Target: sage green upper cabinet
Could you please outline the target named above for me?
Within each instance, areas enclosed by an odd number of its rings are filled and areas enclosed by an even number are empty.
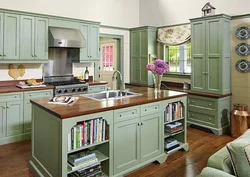
[[[4,13],[4,34],[3,47],[4,50],[3,54],[3,58],[9,60],[18,60],[19,58],[19,49],[20,41],[19,43],[20,33],[20,16],[16,14]]]
[[[22,15],[21,18],[21,30],[20,39],[21,37],[20,46],[20,59],[23,61],[28,60],[32,60],[30,61],[35,62],[41,60],[48,60],[48,20],[49,19],[30,16],[26,16]]]
[[[191,19],[191,33],[192,31],[191,40],[191,55],[192,65],[191,82],[192,90],[210,93],[219,94],[225,94],[230,93],[230,57],[230,21],[231,17],[223,14]]]
[[[4,46],[3,48],[4,44],[3,42],[4,36],[4,14],[2,13],[0,13],[0,60],[3,59],[3,54]]]
[[[86,46],[85,48],[81,48],[80,57],[80,61],[98,61],[99,59],[99,25],[95,24],[80,23],[80,29],[86,41]]]
[[[131,83],[137,83],[147,85],[151,85],[153,84],[153,80],[152,73],[146,70],[146,66],[149,62],[149,54],[156,54],[156,32],[157,28],[155,27],[151,27],[145,26],[147,27],[142,27],[130,29],[130,42],[131,40],[130,47],[131,54],[130,62],[130,66],[131,70],[130,71],[130,79]]]
[[[49,21],[49,26],[58,27],[64,28],[68,28],[79,29],[79,22],[77,21],[70,20],[66,19],[50,18]]]

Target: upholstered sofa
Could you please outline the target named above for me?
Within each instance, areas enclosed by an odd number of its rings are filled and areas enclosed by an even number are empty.
[[[235,177],[233,176],[242,177],[250,177],[250,129],[248,129],[245,133],[238,138],[231,142],[211,156],[208,160],[207,167],[206,166],[198,176],[199,177]]]

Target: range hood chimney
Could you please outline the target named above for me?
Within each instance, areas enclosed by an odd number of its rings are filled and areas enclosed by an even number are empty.
[[[49,47],[59,47],[78,48],[82,48],[86,47],[86,41],[80,30],[76,29],[65,28],[57,27],[49,27]]]

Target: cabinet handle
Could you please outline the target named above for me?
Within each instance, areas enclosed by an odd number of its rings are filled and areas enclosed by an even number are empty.
[[[48,95],[48,93],[45,94]]]
[[[28,95],[31,97],[33,95]]]
[[[131,113],[134,114],[134,112]]]
[[[194,103],[194,101],[191,101],[191,103]]]
[[[37,57],[36,54],[35,57]]]
[[[157,107],[154,108],[157,109]]]
[[[203,75],[206,75],[206,72],[202,72]]]
[[[209,118],[207,119],[210,121],[213,119]]]
[[[119,116],[122,117],[122,115]]]
[[[5,109],[7,108],[3,106],[3,109]]]
[[[0,58],[1,57],[4,55],[0,54]]]
[[[2,56],[7,56],[5,54]]]
[[[147,110],[148,109],[145,109],[145,113]]]
[[[34,57],[34,55],[32,55],[30,56]]]
[[[212,106],[212,104],[208,104],[208,106]]]
[[[140,123],[138,123],[138,126],[140,126]]]
[[[143,125],[142,121],[141,124],[142,125]]]
[[[14,97],[17,98],[17,96]]]
[[[192,117],[194,117],[194,114],[191,114]]]
[[[7,108],[10,108],[8,105]]]

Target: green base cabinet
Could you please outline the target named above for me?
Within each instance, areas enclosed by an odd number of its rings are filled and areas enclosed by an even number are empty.
[[[32,105],[32,156],[30,162],[30,170],[34,176],[56,176],[65,177],[74,172],[69,167],[67,163],[68,154],[69,154],[87,149],[100,152],[104,155],[97,157],[102,166],[102,169],[106,176],[119,177],[144,166],[152,162],[157,161],[160,163],[164,163],[168,156],[180,149],[188,150],[188,147],[186,135],[186,104],[187,100],[186,95],[182,97],[176,98],[164,101],[161,101],[118,109],[97,113],[74,117],[63,119],[58,118],[36,105]],[[72,127],[84,121],[91,121],[97,118],[101,118],[106,120],[108,126],[107,130],[108,138],[107,140],[97,143],[83,146],[79,148],[69,150],[69,137],[71,137]],[[165,152],[164,143],[164,130],[165,124],[163,119],[166,106],[176,102],[182,102],[184,107],[182,121],[184,129],[181,133],[172,137],[181,142],[180,146],[168,152]]]
[[[188,116],[187,114],[188,125],[197,125],[206,128],[210,129],[213,133],[217,135],[221,135],[227,133],[228,133],[230,127],[229,120],[229,115],[231,98],[230,96],[222,98],[210,98],[201,96],[189,95],[188,98]]]
[[[195,91],[205,92],[209,93],[218,94],[227,94],[231,92],[230,87],[230,69],[231,71],[230,62],[230,21],[231,17],[223,14],[219,15],[215,15],[191,19],[191,47],[191,60],[192,64],[191,67],[192,71],[191,76],[191,89]]]
[[[152,73],[146,70],[146,66],[149,62],[149,54],[156,54],[156,32],[157,28],[155,27],[150,27],[146,26],[148,27],[142,27],[130,29],[130,82],[132,83],[149,85],[153,85],[153,78]]]
[[[31,106],[32,106],[30,102],[31,99],[36,99],[41,98],[52,97],[53,95],[53,90],[44,90],[40,91],[32,91],[24,92],[24,105],[24,133],[32,132],[31,131],[31,123],[32,119],[31,110],[32,112]]]

